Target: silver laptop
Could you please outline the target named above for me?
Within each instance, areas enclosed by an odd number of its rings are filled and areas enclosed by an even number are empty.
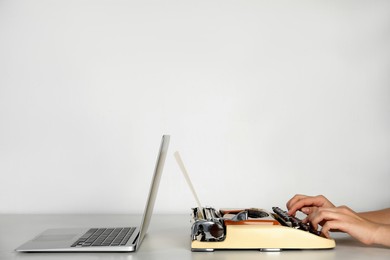
[[[21,252],[131,252],[136,251],[139,247],[147,231],[151,218],[159,185],[168,148],[170,136],[164,134],[161,144],[148,197],[142,220],[140,227],[94,228],[58,229],[51,229],[47,230],[41,234],[17,248],[16,251]]]

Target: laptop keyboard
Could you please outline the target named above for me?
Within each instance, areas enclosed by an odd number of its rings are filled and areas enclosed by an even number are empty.
[[[133,233],[136,227],[128,227],[124,228],[92,228],[90,229],[74,243],[70,247],[80,247],[101,246],[122,246],[126,245],[126,244]]]

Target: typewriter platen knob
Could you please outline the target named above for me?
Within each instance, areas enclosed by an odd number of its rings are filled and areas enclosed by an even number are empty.
[[[221,226],[217,224],[213,224],[215,225],[211,225],[209,231],[212,236],[217,239],[220,239],[224,237],[224,228]]]

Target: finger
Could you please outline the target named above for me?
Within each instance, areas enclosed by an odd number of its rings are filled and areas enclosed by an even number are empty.
[[[321,231],[321,235],[326,238],[330,238],[329,230],[326,230],[322,229]]]
[[[308,219],[311,224],[315,227],[317,227],[320,223],[325,226],[327,222],[332,221],[339,221],[343,219],[346,215],[338,208],[319,208],[317,211],[312,214],[308,215]]]
[[[296,201],[294,204],[290,205],[290,207],[288,213],[291,215],[295,214],[296,211],[302,209],[300,208],[308,207],[312,206],[321,207],[323,203],[322,202],[321,198],[317,197],[308,197],[302,198]]]
[[[303,207],[299,210],[302,212],[306,214],[307,215],[311,214],[319,208],[317,207]]]
[[[336,220],[331,220],[333,221],[327,221],[322,228],[321,231],[325,236],[330,237],[329,231],[341,231],[342,227],[342,223],[341,222]]]
[[[293,196],[294,197],[290,199],[286,204],[287,209],[288,209],[299,200],[303,198],[308,197],[306,196],[301,194],[297,194]]]
[[[305,202],[302,201],[306,201],[311,198],[313,198],[312,197],[304,195],[295,195],[287,204],[287,208],[290,215],[292,215],[303,206],[305,205]]]
[[[315,212],[311,214],[310,213],[307,217],[308,222],[316,229],[318,225],[321,221],[323,221],[325,213],[323,208],[322,210],[321,208]]]

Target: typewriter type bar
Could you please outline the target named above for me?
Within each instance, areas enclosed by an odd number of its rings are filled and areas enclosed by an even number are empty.
[[[201,215],[198,208],[192,208],[191,247],[192,251],[213,251],[217,249],[257,249],[263,251],[276,251],[286,249],[330,249],[335,247],[335,240],[324,238],[314,229],[297,218],[288,215],[287,212],[275,206],[272,213],[262,209],[253,208],[249,209],[223,209],[217,210],[211,207],[201,208],[203,211]]]

